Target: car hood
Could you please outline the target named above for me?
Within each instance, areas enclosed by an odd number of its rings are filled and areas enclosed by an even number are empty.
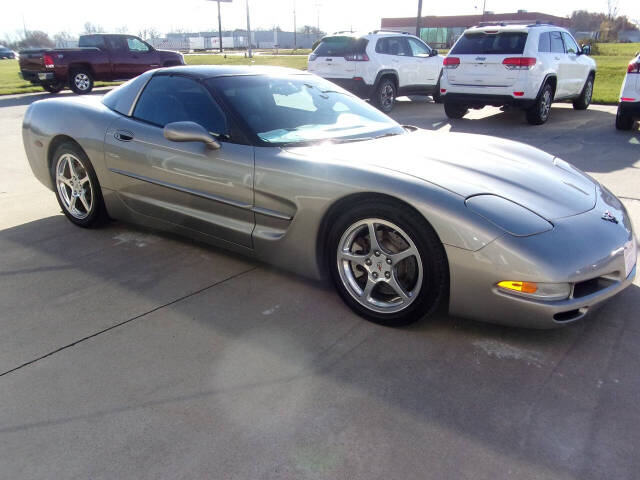
[[[300,155],[317,157],[319,161],[336,161],[341,163],[362,164],[418,178],[451,191],[465,198],[480,194],[495,194],[522,205],[548,220],[576,215],[595,208],[597,183],[575,167],[540,150],[520,143],[489,136],[448,132],[444,133],[420,130],[411,133],[373,140],[292,148],[288,149]]]

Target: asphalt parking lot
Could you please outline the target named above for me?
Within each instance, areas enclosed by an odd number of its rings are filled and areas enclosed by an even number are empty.
[[[74,228],[62,215],[53,195],[32,177],[22,147],[20,124],[28,103],[46,94],[0,97],[0,461],[0,479],[218,478],[223,479],[492,479],[513,478],[566,479],[636,479],[640,470],[640,280],[587,320],[559,331],[534,331],[494,326],[441,315],[408,328],[390,329],[370,324],[351,313],[330,288],[204,245],[115,222],[97,231]],[[441,106],[420,100],[401,102],[391,115],[402,123],[428,128],[495,135],[525,142],[558,155],[593,175],[622,199],[640,229],[640,133],[614,130],[615,107],[596,106],[576,113],[568,105],[554,106],[549,124],[539,127],[527,126],[521,112],[474,111],[465,119],[448,123]]]

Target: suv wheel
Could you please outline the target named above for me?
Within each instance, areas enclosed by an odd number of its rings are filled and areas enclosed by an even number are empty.
[[[93,79],[89,71],[83,69],[79,69],[71,72],[69,82],[69,86],[71,90],[78,94],[86,94],[90,92],[93,88]]]
[[[463,118],[465,114],[468,113],[468,107],[465,105],[453,103],[449,103],[445,102],[444,105],[445,114],[446,114],[448,118],[457,119]]]
[[[58,83],[48,83],[42,84],[43,89],[48,92],[51,93],[58,93],[62,90],[64,89],[64,83],[60,82]]]
[[[622,105],[619,105],[617,110],[616,121],[616,129],[621,130],[629,130],[633,127],[634,121],[633,117],[628,113],[624,112]]]
[[[384,78],[379,83],[374,96],[374,103],[380,110],[386,113],[390,112],[392,110],[395,103],[396,91],[395,83],[389,78]]]
[[[586,110],[591,102],[593,91],[594,82],[594,78],[591,74],[587,80],[579,97],[573,101],[573,108],[576,110]]]
[[[548,120],[553,99],[553,90],[551,84],[545,84],[540,94],[532,107],[527,110],[526,117],[529,124],[536,125],[544,124]]]

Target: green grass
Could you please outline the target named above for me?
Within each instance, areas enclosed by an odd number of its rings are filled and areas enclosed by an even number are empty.
[[[593,56],[597,64],[598,69],[593,96],[593,103],[617,104],[620,89],[628,63],[640,49],[640,43],[630,44],[598,44]],[[300,49],[294,52],[290,50],[281,50],[279,55],[257,55],[251,59],[238,55],[229,55],[225,58],[218,54],[196,55],[185,55],[186,63],[192,65],[265,65],[282,66],[306,70],[307,62],[306,54],[310,51]],[[34,86],[18,77],[19,68],[17,60],[0,60],[0,95],[34,92],[42,92],[41,87]],[[115,83],[96,82],[96,86],[112,85]]]

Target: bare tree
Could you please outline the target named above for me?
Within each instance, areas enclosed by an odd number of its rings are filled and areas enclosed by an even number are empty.
[[[116,33],[123,34],[127,34],[128,32],[128,28],[125,24],[124,26],[118,27],[115,30]]]
[[[617,18],[619,11],[619,0],[607,0],[608,12],[608,19],[610,20],[614,20]]]
[[[56,33],[53,37],[56,47],[60,47],[64,48],[66,47],[70,47],[74,44],[76,39],[68,32],[64,31]]]
[[[98,25],[91,22],[86,22],[84,25],[84,33],[86,34],[90,34],[99,33],[104,31],[102,27]]]

